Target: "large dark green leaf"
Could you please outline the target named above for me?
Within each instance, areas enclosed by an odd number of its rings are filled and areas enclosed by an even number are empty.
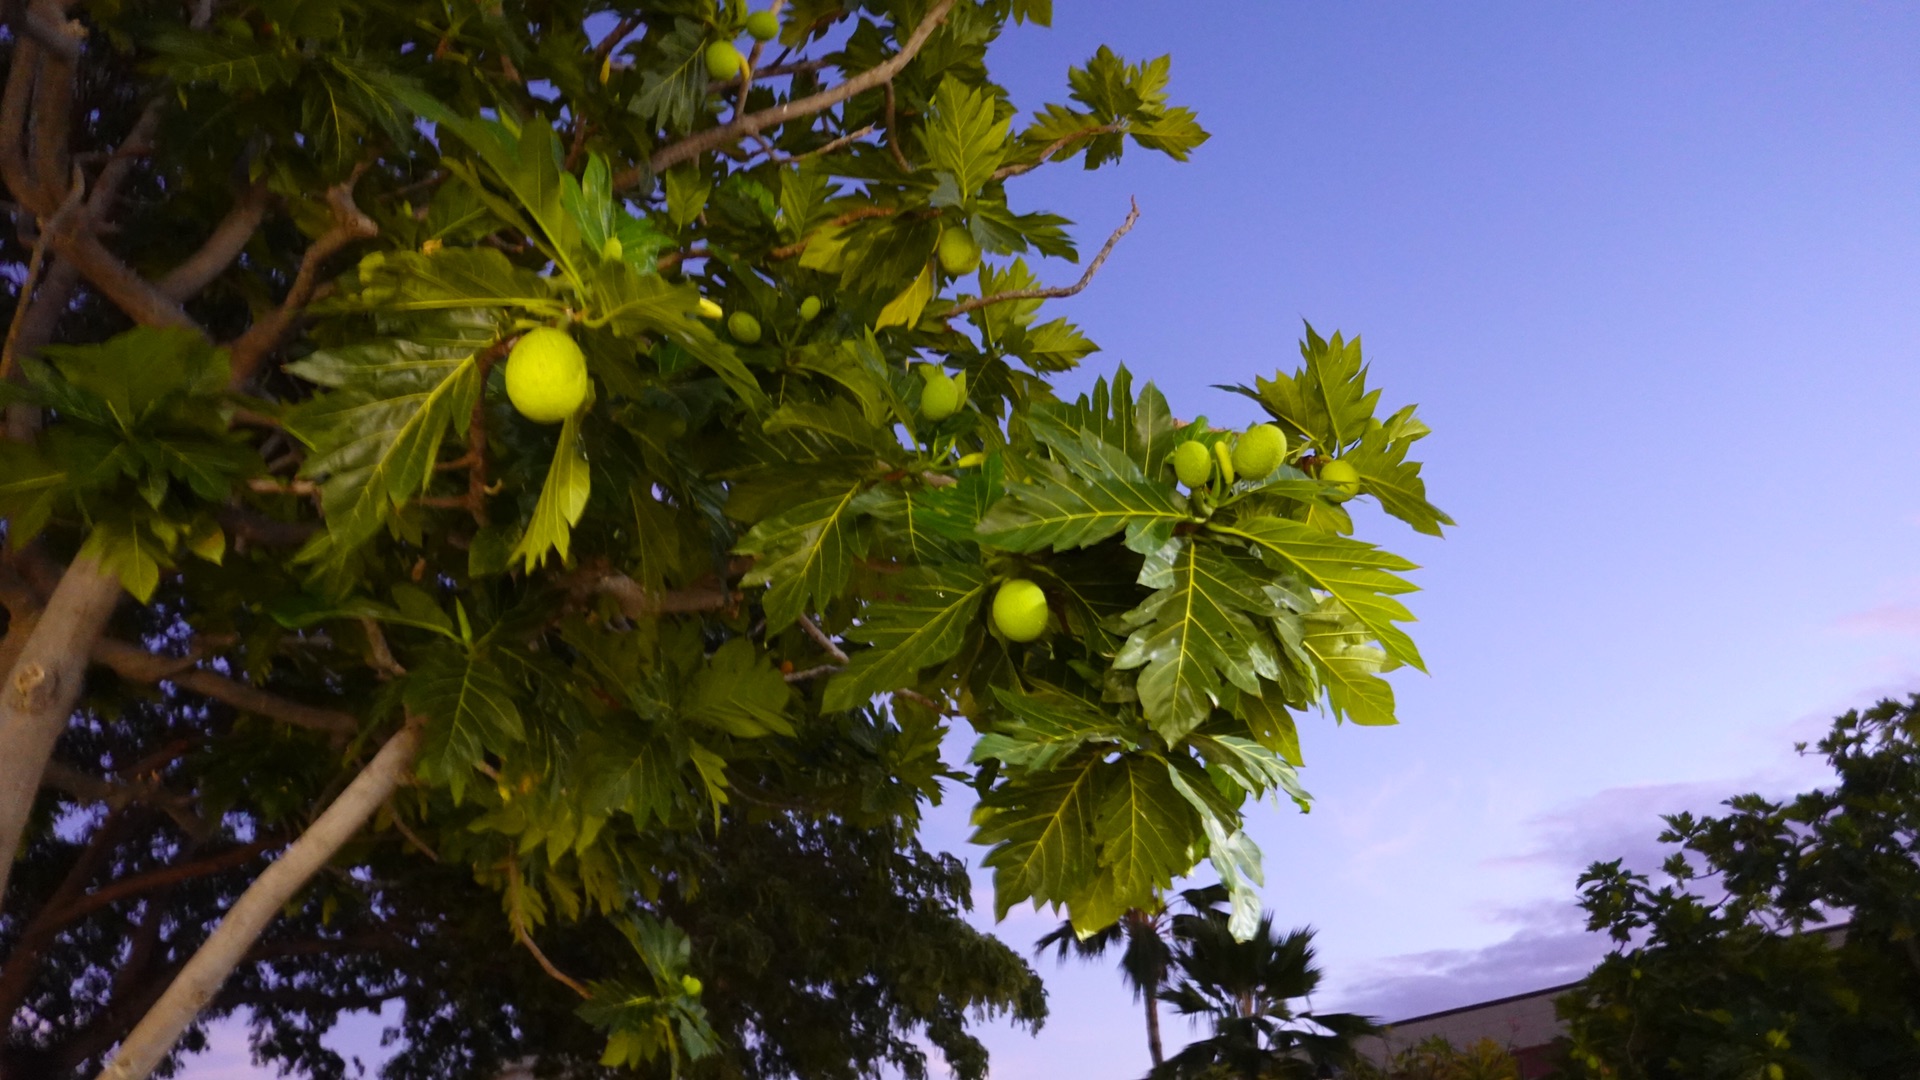
[[[895,598],[871,604],[859,624],[846,633],[849,639],[872,647],[854,653],[846,670],[829,682],[822,707],[833,712],[855,708],[880,693],[908,686],[921,669],[947,661],[957,653],[970,632],[980,632],[977,614],[988,583],[980,567],[963,563],[916,568],[887,583],[888,592]]]
[[[1362,492],[1376,497],[1387,512],[1412,526],[1417,531],[1436,536],[1442,535],[1442,526],[1455,524],[1448,515],[1428,501],[1420,463],[1405,459],[1413,439],[1392,437],[1403,425],[1391,423],[1367,431],[1358,443],[1342,457],[1359,472]],[[1395,417],[1411,420],[1410,406]]]
[[[1213,544],[1190,540],[1172,542],[1146,559],[1139,583],[1157,591],[1125,618],[1132,632],[1112,663],[1117,670],[1141,669],[1135,686],[1148,720],[1169,744],[1176,743],[1204,722],[1215,708],[1232,701],[1228,683],[1246,693],[1260,693],[1263,679],[1274,680],[1280,675],[1277,647],[1256,616],[1271,616],[1279,612],[1247,565]]]
[[[1412,639],[1394,623],[1413,620],[1412,614],[1394,596],[1413,591],[1415,587],[1395,572],[1416,569],[1413,563],[1364,542],[1333,536],[1301,522],[1269,517],[1234,525],[1211,525],[1216,532],[1250,542],[1266,556],[1289,569],[1316,588],[1329,592],[1382,646],[1390,658],[1425,671],[1424,664]]]
[[[1037,903],[1069,904],[1098,866],[1096,831],[1099,808],[1097,786],[1099,758],[1083,756],[1049,771],[1023,773],[987,794],[975,811],[973,842],[991,847],[982,864],[994,870],[996,917],[1003,917],[1015,904],[1031,899]]]
[[[790,625],[813,604],[824,606],[845,591],[853,559],[864,547],[865,540],[857,525],[866,505],[860,500],[865,487],[857,484],[838,495],[809,502],[756,524],[737,546],[738,553],[756,556],[756,564],[743,580],[743,585],[769,585],[764,601],[770,631]]]
[[[997,99],[985,88],[970,88],[955,76],[946,77],[935,92],[930,114],[921,132],[932,167],[951,175],[963,200],[971,200],[1001,163],[1007,146],[1008,118],[997,117]]]
[[[289,411],[285,425],[313,451],[302,466],[302,475],[319,479],[328,528],[327,543],[309,547],[303,558],[338,557],[373,537],[394,509],[422,492],[431,480],[439,446],[450,430],[464,430],[480,387],[474,348],[430,347],[399,339],[317,352],[287,367],[291,373],[330,389]]]
[[[419,766],[424,777],[448,785],[459,799],[473,767],[488,753],[505,753],[525,738],[525,725],[511,689],[493,658],[454,647],[438,649],[408,676],[404,693],[406,708],[428,720]]]

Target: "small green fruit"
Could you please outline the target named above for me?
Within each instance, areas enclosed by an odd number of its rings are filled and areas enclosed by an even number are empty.
[[[970,273],[977,269],[981,260],[980,248],[970,233],[961,228],[950,227],[942,232],[938,244],[938,256],[941,267],[949,275],[958,276]]]
[[[986,459],[986,454],[979,452],[973,452],[962,455],[955,463],[956,468],[970,468],[982,466]]]
[[[778,18],[771,10],[756,12],[748,16],[745,25],[747,33],[757,41],[769,41],[778,36],[780,28]]]
[[[1345,460],[1336,459],[1326,462],[1320,469],[1319,477],[1322,481],[1334,484],[1341,493],[1347,496],[1356,495],[1359,491],[1360,476],[1356,468]]]
[[[808,296],[800,303],[799,312],[802,321],[809,321],[818,316],[822,308],[822,304],[818,296]]]
[[[762,331],[759,321],[752,315],[743,311],[737,311],[728,316],[726,323],[729,333],[742,344],[753,345],[761,339]]]
[[[926,384],[922,392],[920,403],[920,412],[925,419],[937,422],[951,416],[958,409],[962,399],[962,386],[943,372],[936,371],[926,377]]]
[[[1048,622],[1048,609],[1045,595],[1038,585],[1028,579],[1013,579],[1003,584],[997,592],[992,605],[993,623],[1002,635],[1013,642],[1030,642],[1041,636]]]
[[[703,983],[696,977],[690,974],[682,976],[681,985],[684,993],[688,996],[699,996],[703,990]]]
[[[1259,480],[1271,474],[1285,456],[1285,436],[1276,425],[1258,424],[1248,429],[1236,442],[1232,456],[1235,468],[1244,479]]]
[[[705,53],[705,62],[709,73],[714,79],[729,80],[738,76],[742,66],[742,58],[739,52],[729,41],[715,41],[707,46]]]
[[[1172,459],[1176,476],[1181,483],[1190,489],[1196,489],[1205,485],[1211,477],[1214,464],[1213,456],[1206,445],[1196,440],[1188,440],[1176,447],[1172,455]]]
[[[712,320],[720,320],[724,315],[724,309],[711,299],[701,297],[697,303],[697,313],[702,318]]]
[[[509,353],[505,376],[508,397],[515,409],[528,419],[538,423],[554,423],[571,416],[585,400],[589,389],[588,373],[582,351],[566,332],[542,326],[522,336]]]

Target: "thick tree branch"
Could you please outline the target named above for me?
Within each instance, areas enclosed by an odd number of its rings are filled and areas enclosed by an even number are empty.
[[[103,245],[92,231],[93,221],[83,217],[60,228],[49,228],[54,249],[59,255],[75,264],[82,274],[127,316],[141,326],[177,327],[205,333],[179,304],[129,267]]]
[[[43,47],[40,75],[36,83],[33,115],[29,128],[32,167],[41,192],[58,192],[67,181],[70,167],[70,132],[73,100],[76,89],[75,66],[80,53],[82,29],[78,23],[62,23],[59,8],[42,0],[32,0],[27,6],[26,26],[40,28],[47,38],[35,37]],[[47,39],[67,41],[65,46],[50,45]]]
[[[297,727],[339,735],[350,735],[358,731],[359,721],[349,713],[302,704],[207,670],[191,666],[196,660],[159,656],[133,644],[102,638],[92,648],[92,659],[131,681],[147,683],[170,681],[181,688],[247,711]]]
[[[221,275],[238,257],[264,221],[271,199],[265,183],[256,183],[245,192],[195,253],[170,271],[157,282],[157,290],[177,302],[183,302],[197,295]]]
[[[119,579],[89,557],[78,557],[68,567],[7,673],[4,687],[0,687],[0,761],[7,765],[0,769],[0,898],[6,895],[6,884],[40,785],[41,774],[84,686],[88,656],[123,594]]]
[[[69,64],[79,60],[84,34],[76,24],[64,24],[44,11],[34,9],[38,5],[23,5],[12,21],[15,29],[26,36],[55,57]]]
[[[21,207],[34,215],[50,215],[60,200],[61,188],[42,192],[29,166],[27,130],[35,88],[40,74],[43,50],[31,36],[17,35],[3,95],[0,95],[0,177]]]
[[[278,347],[319,287],[323,265],[336,254],[354,242],[376,236],[379,230],[375,222],[357,207],[353,199],[353,188],[362,170],[356,169],[351,178],[328,189],[327,200],[334,217],[333,226],[307,248],[286,296],[278,307],[258,320],[230,346],[233,386],[238,387],[250,382],[265,359]]]
[[[27,274],[16,295],[15,311],[7,329],[4,344],[0,346],[0,381],[12,377],[15,366],[16,349],[29,314],[35,306],[35,295],[45,266],[48,232],[44,228],[36,238],[30,254]],[[83,187],[77,176],[65,199],[53,216],[55,224],[75,212],[82,204]]]
[[[658,616],[722,610],[738,602],[740,594],[722,583],[706,586],[656,592],[650,592],[625,574],[609,573],[595,581],[595,590],[613,597],[629,619],[653,618]]]
[[[654,176],[676,165],[770,128],[826,110],[859,94],[887,83],[912,60],[925,45],[953,7],[955,0],[938,0],[892,58],[825,91],[736,118],[724,125],[700,132],[663,148],[652,156],[647,169]],[[617,185],[629,188],[640,180],[639,170],[629,170],[621,175]]]
[[[152,152],[154,139],[163,115],[166,99],[156,98],[148,103],[117,150],[112,154],[96,178],[88,205],[90,214],[95,223],[104,223],[132,170],[134,164]]]
[[[1021,300],[1061,298],[1074,295],[1084,290],[1110,255],[1121,238],[1128,233],[1138,220],[1139,212],[1135,202],[1124,221],[1109,238],[1088,266],[1081,278],[1072,286],[1014,290],[966,300],[939,314],[939,318],[946,320],[998,303]]]
[[[99,1076],[99,1080],[144,1080],[171,1050],[202,1008],[211,1001],[284,905],[355,835],[409,774],[419,742],[418,722],[412,719],[389,739],[374,758],[306,831],[254,881],[125,1040]]]

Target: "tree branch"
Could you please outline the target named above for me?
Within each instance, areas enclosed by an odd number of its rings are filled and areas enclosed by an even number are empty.
[[[723,610],[739,602],[741,594],[721,582],[681,589],[650,592],[625,574],[614,572],[603,574],[592,582],[591,590],[613,597],[628,618],[635,619]]]
[[[592,995],[583,985],[557,968],[544,953],[533,941],[522,926],[516,925],[514,929],[516,940],[530,952],[544,972],[573,991],[583,999],[590,999]]]
[[[82,29],[79,23],[62,23],[59,9],[41,0],[29,0],[25,22],[28,27],[37,27],[46,36],[34,35],[44,50],[34,96],[34,113],[30,127],[33,172],[41,191],[50,195],[67,182],[70,165],[70,132],[73,100],[76,88],[75,66],[80,54]],[[52,45],[49,41],[64,41],[65,45]]]
[[[658,175],[675,165],[695,159],[702,154],[789,121],[818,113],[887,82],[903,69],[924,46],[952,8],[956,0],[937,0],[895,55],[877,66],[845,80],[836,86],[804,98],[738,117],[725,125],[705,130],[661,149],[652,156],[647,169],[653,175]],[[622,173],[618,186],[627,188],[640,180],[638,169]]]
[[[885,84],[885,142],[888,150],[901,171],[905,173],[914,172],[913,167],[906,159],[900,147],[896,115],[896,96],[893,83],[890,78]]]
[[[1080,130],[1061,137],[1042,149],[1032,162],[1004,166],[991,174],[990,180],[998,181],[1033,171],[1062,149],[1079,140],[1101,134],[1123,133],[1126,129],[1125,123],[1117,121],[1113,123]]]
[[[808,635],[827,652],[837,664],[844,666],[850,662],[849,657],[829,636],[825,634],[810,616],[802,614],[797,618],[800,624]]]
[[[49,18],[47,14],[34,10],[32,5],[22,4],[11,23],[15,29],[31,39],[49,53],[70,64],[78,60],[85,32],[76,24],[63,24]]]
[[[250,843],[189,861],[171,864],[145,873],[118,880],[77,898],[53,913],[53,928],[70,925],[92,913],[119,901],[183,882],[243,866],[274,845],[273,840],[257,840]]]
[[[85,555],[76,557],[66,569],[8,671],[0,696],[0,760],[7,764],[0,772],[0,899],[6,895],[6,884],[39,789],[41,775],[84,687],[87,658],[123,594],[119,578]]]
[[[961,315],[998,303],[1021,300],[1061,298],[1074,295],[1084,290],[1110,255],[1121,238],[1128,233],[1138,220],[1139,214],[1137,203],[1133,203],[1129,213],[1123,222],[1108,239],[1077,282],[1071,286],[1014,290],[966,300],[937,315],[943,320],[950,320]]]
[[[337,735],[352,735],[359,730],[359,721],[349,713],[302,704],[204,669],[193,667],[196,658],[182,659],[156,655],[133,644],[103,638],[93,645],[92,659],[127,679],[150,684],[166,680],[187,691],[197,693],[237,708],[294,726]]]
[[[145,326],[186,328],[204,334],[203,329],[187,314],[177,301],[163,293],[129,267],[103,245],[93,233],[91,218],[83,218],[60,229],[49,229],[55,251],[74,264],[100,292],[133,321]]]
[[[28,165],[27,154],[28,145],[27,128],[32,101],[42,62],[42,49],[32,36],[17,33],[4,91],[0,98],[0,175],[17,202],[31,214],[44,215],[52,213],[60,198],[60,190],[42,191]]]
[[[16,295],[16,306],[3,343],[0,347],[0,381],[12,377],[15,365],[16,348],[29,313],[34,307],[35,294],[44,268],[48,238],[48,229],[42,229],[34,242],[29,259],[27,274]],[[82,205],[83,187],[77,175],[65,199],[53,216],[54,227]]]
[[[221,275],[232,264],[255,234],[264,220],[271,201],[270,194],[264,183],[256,183],[245,192],[196,252],[156,282],[158,291],[176,301],[184,301],[197,295]]]
[[[353,202],[353,188],[363,169],[357,167],[349,179],[328,189],[326,198],[334,217],[334,225],[310,245],[304,254],[294,280],[280,306],[258,320],[229,346],[232,363],[232,386],[239,387],[249,382],[265,359],[282,341],[318,287],[323,264],[353,242],[378,235],[378,226]]]
[[[405,726],[388,739],[376,756],[298,839],[254,881],[125,1040],[99,1076],[99,1080],[144,1080],[175,1045],[201,1009],[210,1002],[280,910],[394,792],[409,772],[419,743],[419,722],[411,716]]]

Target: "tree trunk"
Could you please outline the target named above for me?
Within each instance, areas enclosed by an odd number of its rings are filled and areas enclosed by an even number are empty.
[[[68,568],[11,667],[0,690],[0,910],[4,910],[6,884],[39,789],[45,767],[82,691],[89,656],[117,605],[122,590],[118,578],[89,558],[77,558]]]
[[[1151,1062],[1154,1069],[1158,1070],[1163,1063],[1163,1051],[1159,1012],[1157,1002],[1157,987],[1151,988],[1144,994],[1147,1032]]]
[[[96,1080],[144,1080],[171,1050],[187,1027],[214,996],[281,909],[397,789],[411,767],[418,744],[418,727],[411,721],[389,739],[374,758],[307,830],[253,882],[126,1039]]]

